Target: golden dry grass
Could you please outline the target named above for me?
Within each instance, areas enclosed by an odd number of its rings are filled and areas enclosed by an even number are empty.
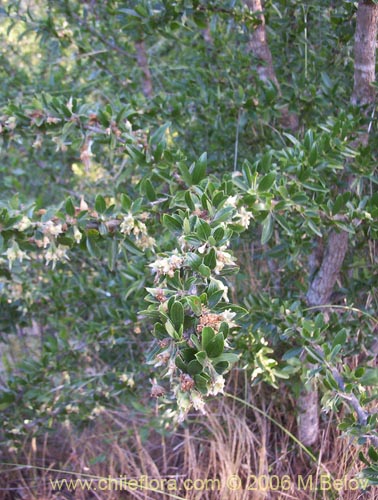
[[[148,439],[142,438],[141,425],[134,413],[125,408],[104,412],[91,427],[80,433],[66,427],[41,439],[29,438],[16,455],[11,453],[3,454],[1,461],[21,464],[19,467],[2,465],[0,477],[0,498],[4,500],[23,499],[27,500],[90,499],[133,499],[148,500],[178,498],[193,500],[274,500],[278,499],[313,500],[373,500],[378,498],[378,490],[371,488],[366,491],[351,489],[353,482],[333,490],[327,489],[329,482],[320,483],[327,471],[334,479],[353,478],[361,469],[356,446],[337,432],[334,417],[324,425],[318,448],[313,450],[319,457],[318,463],[314,463],[289,435],[260,413],[231,399],[216,400],[210,404],[207,417],[192,416],[190,421],[165,436],[151,429]],[[270,392],[265,393],[261,387],[258,392],[246,391],[245,397],[251,403],[264,411],[291,432],[295,433],[295,416],[290,410],[292,404],[289,400],[283,405],[283,393],[275,400]],[[92,480],[91,488],[77,484],[76,491],[71,487],[53,488],[51,482],[64,478],[68,480]],[[125,479],[139,479],[145,476],[143,487],[126,488]],[[234,391],[240,383],[234,378]],[[238,488],[238,477],[243,485]]]

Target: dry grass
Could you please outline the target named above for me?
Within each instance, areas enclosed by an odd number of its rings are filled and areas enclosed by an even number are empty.
[[[180,498],[194,500],[239,500],[292,499],[299,500],[332,499],[337,500],[378,499],[378,492],[371,489],[365,491],[343,488],[338,491],[324,490],[312,491],[306,483],[310,476],[314,486],[320,482],[320,475],[328,471],[336,479],[353,478],[360,468],[356,447],[350,442],[340,437],[332,420],[324,427],[320,447],[313,451],[319,455],[318,464],[314,463],[285,432],[259,413],[230,399],[211,402],[207,418],[197,419],[194,414],[190,423],[180,427],[166,437],[151,429],[148,439],[143,440],[139,420],[127,408],[114,412],[108,411],[101,415],[93,426],[78,434],[67,426],[39,440],[28,438],[16,456],[10,453],[2,456],[2,461],[23,464],[19,466],[2,466],[0,477],[0,498],[4,500],[23,499],[27,500],[88,499],[159,499]],[[262,409],[289,431],[295,433],[295,418],[290,409],[293,405],[289,400],[283,405],[283,392],[275,399],[261,390],[255,393],[250,390],[244,397],[251,403]],[[50,480],[71,479],[92,480],[91,490],[79,486],[73,491],[63,487],[54,491]],[[146,476],[152,488],[125,489],[125,483],[109,479],[140,478]],[[244,487],[233,491],[230,482],[236,474]],[[194,489],[183,488],[184,479],[197,480]],[[272,488],[281,487],[278,491],[265,491],[265,480],[270,477]],[[234,376],[234,392],[241,383]],[[254,489],[259,480],[262,487]],[[162,486],[160,491],[153,490]]]

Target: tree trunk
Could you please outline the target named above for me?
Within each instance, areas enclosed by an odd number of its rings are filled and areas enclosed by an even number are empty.
[[[149,68],[147,54],[144,40],[140,40],[135,42],[135,46],[137,58],[137,63],[142,72],[143,76],[142,83],[142,90],[144,95],[149,98],[152,97],[153,93],[152,78],[151,73]]]
[[[272,55],[267,40],[265,24],[265,18],[263,12],[263,5],[262,0],[245,0],[245,3],[252,12],[256,14],[260,22],[260,23],[254,30],[249,39],[247,50],[253,54],[257,61],[256,71],[260,80],[265,83],[269,84],[270,81],[274,84],[278,91],[279,96],[282,96],[280,87],[273,64]],[[284,106],[281,110],[281,117],[280,121],[282,127],[294,131],[298,129],[299,125],[298,114],[290,112],[288,106]]]
[[[262,0],[246,0],[246,4],[252,12],[256,13],[260,21],[260,23],[255,29],[251,35],[248,44],[248,50],[260,61],[257,65],[256,70],[260,79],[265,82],[272,81],[280,92],[280,87],[274,70],[271,52],[268,45],[267,41],[265,25],[265,18],[263,14]]]
[[[378,17],[378,6],[370,0],[360,0],[358,6],[355,37],[354,53],[355,57],[354,66],[354,86],[350,102],[355,105],[362,105],[373,104],[375,99],[375,89],[371,84],[375,79],[375,59]],[[348,247],[348,235],[345,231],[337,232],[332,230],[329,235],[323,259],[319,270],[311,282],[307,295],[307,301],[310,306],[318,306],[328,304],[338,275],[341,269]],[[298,405],[299,410],[298,423],[298,435],[303,444],[308,445],[314,444],[318,438],[319,421],[318,416],[318,396],[316,388],[308,390],[304,388],[299,398]],[[354,147],[367,142],[368,138],[368,132],[353,143]]]

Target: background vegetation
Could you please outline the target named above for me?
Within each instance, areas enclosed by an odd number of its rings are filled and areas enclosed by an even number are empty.
[[[378,205],[376,165],[377,131],[374,104],[352,105],[357,2],[318,1],[307,4],[294,0],[265,1],[266,31],[277,81],[261,80],[262,63],[253,48],[253,36],[263,20],[251,2],[194,0],[125,2],[119,1],[8,0],[0,10],[1,146],[0,255],[0,409],[2,413],[0,494],[5,498],[58,498],[49,479],[96,476],[220,478],[223,486],[232,474],[238,474],[246,486],[249,474],[297,477],[328,473],[334,478],[357,477],[369,480],[360,490],[299,491],[294,480],[285,494],[293,498],[375,498],[378,480],[377,423],[377,263]],[[309,302],[308,295],[333,235],[347,233],[348,250],[330,298],[324,305]],[[313,443],[301,443],[299,398],[316,387],[320,413],[320,431]],[[224,491],[174,494],[186,498],[280,498],[281,492]],[[124,498],[170,498],[166,493],[139,491],[126,493]],[[88,498],[86,491],[64,492],[67,498]],[[120,493],[108,491],[106,498],[121,498]]]

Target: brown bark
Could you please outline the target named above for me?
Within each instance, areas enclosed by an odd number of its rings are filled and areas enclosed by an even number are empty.
[[[278,90],[280,90],[280,88],[273,65],[272,56],[267,41],[265,25],[265,18],[263,14],[263,9],[261,0],[246,0],[246,5],[258,16],[260,23],[255,29],[251,35],[248,44],[248,50],[260,61],[257,66],[256,70],[260,79],[265,82],[271,81],[275,84]]]
[[[375,89],[371,84],[375,79],[375,58],[378,20],[378,5],[374,4],[371,0],[360,0],[358,7],[354,51],[355,60],[354,69],[354,87],[351,99],[351,104],[360,105],[372,104],[375,99]]]
[[[256,67],[256,71],[260,80],[266,83],[272,82],[274,84],[278,91],[279,96],[281,96],[281,90],[273,64],[272,56],[267,39],[265,23],[265,17],[263,13],[263,5],[262,0],[245,0],[246,4],[252,12],[256,14],[260,22],[260,23],[254,30],[249,39],[247,50],[254,55],[258,62]],[[289,129],[293,131],[297,130],[299,126],[298,114],[290,112],[287,106],[284,106],[281,110],[281,117],[280,121],[283,128]]]
[[[307,301],[310,306],[324,305],[328,303],[347,251],[348,245],[348,233],[344,231],[339,232],[331,231],[327,244],[323,259],[320,267],[309,287],[307,295]]]
[[[375,81],[375,59],[378,18],[378,6],[370,0],[360,0],[358,6],[355,37],[354,53],[355,57],[354,66],[354,86],[350,102],[355,105],[362,105],[373,104],[375,99],[375,90],[371,83]],[[310,284],[307,296],[307,301],[310,306],[316,306],[325,305],[329,303],[336,280],[340,272],[348,247],[348,233],[344,231],[337,232],[333,229],[329,235],[323,259],[318,272]],[[318,399],[316,389],[308,391],[304,389],[298,401],[299,412],[298,421],[298,434],[304,445],[313,445],[318,439],[318,405],[313,403]],[[359,137],[353,144],[355,148],[367,142],[368,133]]]
[[[143,76],[142,83],[142,90],[144,95],[149,98],[152,97],[153,93],[152,76],[149,68],[147,54],[144,40],[140,40],[135,43],[136,52],[137,58],[137,63],[142,72]]]

